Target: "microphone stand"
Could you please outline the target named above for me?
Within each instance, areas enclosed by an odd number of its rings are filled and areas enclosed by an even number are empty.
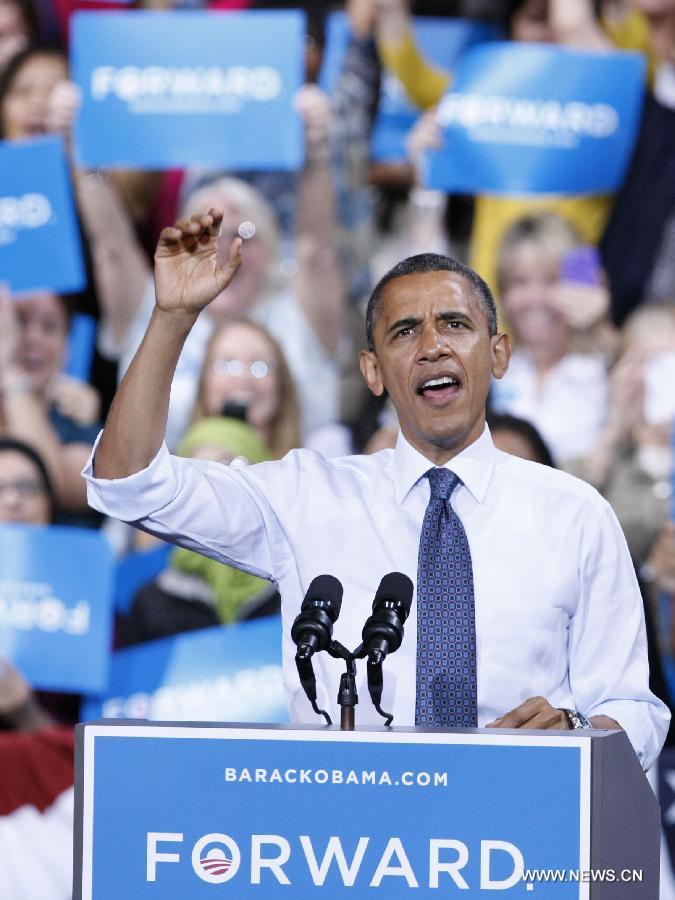
[[[346,664],[346,672],[342,674],[337,699],[341,712],[341,719],[340,726],[341,730],[350,731],[355,730],[355,707],[359,701],[356,686],[356,665],[354,655],[337,641],[332,641],[326,649],[330,656],[337,659],[343,659]]]

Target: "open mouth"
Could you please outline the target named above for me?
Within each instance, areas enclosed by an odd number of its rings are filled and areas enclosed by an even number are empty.
[[[455,397],[461,388],[460,382],[456,377],[449,375],[444,375],[426,379],[418,388],[417,393],[427,401],[435,405],[442,405]]]

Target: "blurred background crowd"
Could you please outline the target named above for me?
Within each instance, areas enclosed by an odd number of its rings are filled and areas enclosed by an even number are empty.
[[[398,421],[386,398],[369,396],[358,371],[358,352],[364,345],[363,314],[369,291],[386,269],[405,256],[424,251],[445,252],[473,266],[492,288],[515,349],[509,372],[491,391],[489,416],[494,442],[505,451],[562,468],[592,483],[611,503],[623,527],[644,597],[654,689],[670,706],[675,638],[674,420],[675,416],[675,0],[347,0],[343,3],[149,0],[134,5],[150,10],[187,9],[303,8],[307,14],[306,81],[295,102],[304,123],[305,163],[299,172],[230,172],[194,166],[177,171],[70,168],[87,271],[87,287],[73,296],[42,292],[14,297],[0,286],[0,523],[82,526],[102,530],[118,558],[158,551],[153,539],[119,523],[104,521],[87,508],[82,470],[116,389],[142,337],[153,306],[152,255],[161,227],[214,205],[224,210],[223,249],[242,221],[255,223],[255,235],[244,243],[244,265],[231,286],[209,306],[187,341],[173,386],[167,441],[172,452],[240,465],[279,458],[294,447],[306,447],[330,457],[394,447]],[[629,167],[617,192],[610,195],[448,195],[422,187],[420,168],[424,152],[443,141],[434,112],[454,75],[426,59],[412,32],[412,16],[463,17],[498,24],[512,42],[542,42],[601,53],[618,49],[642,52],[647,62],[641,119]],[[68,20],[74,9],[97,9],[104,16],[117,5],[74,0],[0,0],[0,139],[15,142],[58,133],[69,148],[80,97],[69,77]],[[278,613],[280,599],[273,586],[187,551],[167,550],[114,629],[116,648],[186,631]],[[17,805],[17,773],[33,764],[32,739],[47,747],[53,779],[41,778],[36,806],[43,811],[66,789],[78,699],[38,693],[8,661],[0,662],[0,859],[4,866],[3,820]],[[370,159],[369,143],[383,80],[395,73],[420,114],[406,141],[408,161],[390,165]],[[336,8],[346,13],[352,32],[339,76],[329,96],[317,84],[325,38],[325,16]],[[96,320],[90,379],[79,381],[62,372],[72,316],[84,313]],[[0,871],[0,898],[67,896],[69,869],[61,874],[62,892],[52,893],[62,867],[52,865],[50,884],[5,896]]]

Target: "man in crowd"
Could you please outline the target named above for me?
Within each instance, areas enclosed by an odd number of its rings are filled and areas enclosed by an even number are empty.
[[[278,582],[282,596],[284,672],[292,719],[315,719],[295,673],[291,626],[311,579],[328,572],[343,582],[345,595],[335,637],[348,647],[357,646],[378,582],[387,572],[402,571],[416,582],[416,596],[401,647],[386,659],[383,705],[400,725],[561,729],[572,727],[624,728],[645,768],[651,766],[662,745],[669,717],[666,707],[650,693],[642,605],[625,541],[610,507],[591,487],[565,474],[496,451],[485,423],[485,406],[491,378],[504,375],[510,357],[509,336],[498,332],[494,302],[487,286],[473,271],[446,257],[427,254],[401,262],[375,287],[367,313],[368,348],[361,355],[362,370],[371,392],[388,392],[399,416],[401,435],[395,450],[328,461],[310,451],[292,451],[283,460],[240,469],[170,456],[162,443],[172,375],[182,346],[201,310],[230,283],[241,263],[241,239],[234,239],[223,267],[216,259],[221,213],[213,209],[162,231],[156,254],[156,306],[142,344],[118,392],[104,431],[86,471],[90,502],[100,510],[225,563]],[[320,704],[334,708],[341,664],[322,653],[315,660]],[[369,702],[357,709],[357,722],[375,720]]]

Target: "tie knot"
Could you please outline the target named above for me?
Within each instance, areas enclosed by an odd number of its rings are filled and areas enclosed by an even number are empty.
[[[432,468],[426,474],[429,480],[431,491],[431,498],[434,499],[448,500],[456,486],[462,480],[453,472],[444,468]]]

